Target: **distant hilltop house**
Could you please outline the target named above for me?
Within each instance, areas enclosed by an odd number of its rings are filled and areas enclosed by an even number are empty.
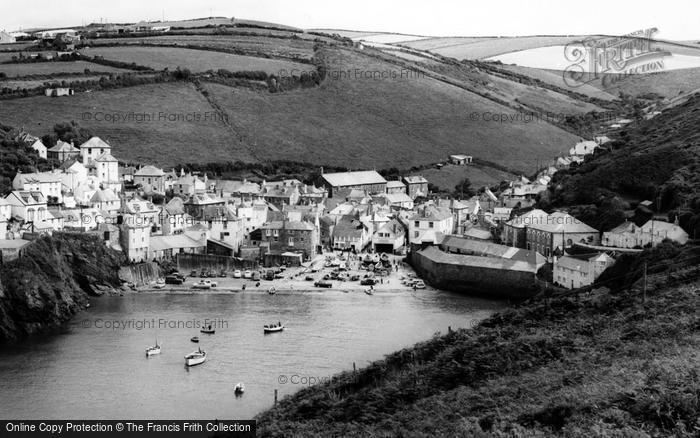
[[[45,95],[51,97],[70,96],[74,95],[74,91],[72,88],[62,87],[59,87],[55,88],[46,88],[45,91]]]
[[[460,154],[456,155],[451,155],[449,156],[449,160],[452,164],[461,165],[465,165],[472,164],[473,160],[473,157],[468,155],[463,155]]]
[[[139,22],[132,27],[135,32],[161,32],[163,33],[171,31],[171,26],[165,26],[159,23]]]
[[[0,31],[0,44],[11,44],[16,42],[16,38],[12,35],[4,31]]]

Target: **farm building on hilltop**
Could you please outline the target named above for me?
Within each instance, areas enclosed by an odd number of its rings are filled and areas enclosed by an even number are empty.
[[[449,160],[452,163],[458,165],[465,165],[472,164],[473,157],[468,155],[450,155]]]

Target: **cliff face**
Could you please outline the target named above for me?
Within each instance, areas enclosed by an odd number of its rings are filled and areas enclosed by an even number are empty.
[[[24,336],[38,333],[65,322],[85,306],[89,295],[101,295],[103,291],[120,287],[121,283],[118,272],[123,256],[119,253],[107,248],[97,236],[60,234],[52,237],[44,237],[28,245],[25,256],[0,267],[0,341],[14,340]]]

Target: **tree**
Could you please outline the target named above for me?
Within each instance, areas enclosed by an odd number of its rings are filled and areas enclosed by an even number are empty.
[[[475,195],[475,191],[472,186],[471,181],[467,178],[463,178],[455,187],[454,197],[459,197],[460,199],[469,198]]]

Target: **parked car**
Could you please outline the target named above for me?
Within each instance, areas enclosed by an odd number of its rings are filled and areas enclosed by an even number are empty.
[[[265,275],[265,279],[270,281],[274,279],[275,277],[275,272],[271,269],[270,269],[266,271]]]
[[[251,279],[252,277],[252,272],[250,270],[246,270],[243,274],[243,277],[247,279]]]
[[[314,281],[314,277],[309,275],[310,276],[306,276],[305,278],[305,281]]]
[[[324,280],[321,280],[314,283],[315,288],[316,287],[323,288],[331,288],[332,286],[332,282]]]
[[[241,278],[242,276],[242,274],[240,270],[235,270],[233,274],[233,278]]]
[[[362,279],[360,284],[363,285],[375,285],[376,283],[376,281],[372,278],[367,277]]]
[[[259,281],[261,278],[261,276],[259,272],[258,271],[254,271],[252,275],[252,280],[255,281]]]
[[[352,281],[358,281],[360,280],[360,276],[356,274],[351,276],[350,276],[349,280]]]
[[[165,277],[165,283],[168,284],[177,285],[181,285],[185,282],[184,281],[183,279],[176,275],[169,275]]]
[[[414,288],[419,289],[425,289],[426,287],[425,283],[421,280],[416,280],[413,286]]]

